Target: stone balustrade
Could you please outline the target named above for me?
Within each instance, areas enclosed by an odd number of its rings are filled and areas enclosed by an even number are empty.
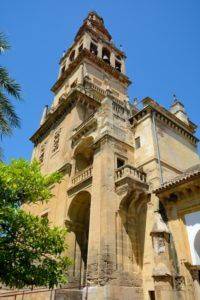
[[[129,176],[133,178],[138,181],[140,181],[144,183],[146,183],[146,174],[144,172],[140,171],[134,167],[130,165],[125,165],[119,168],[115,171],[115,177],[116,181],[117,181],[125,177]]]
[[[92,177],[92,166],[89,166],[89,167],[80,172],[78,172],[74,177],[73,175],[72,181],[72,185],[74,186]]]
[[[94,117],[95,113],[94,113],[91,115],[84,121],[79,125],[73,129],[74,132],[78,132],[80,130],[86,126],[84,125],[87,125]]]

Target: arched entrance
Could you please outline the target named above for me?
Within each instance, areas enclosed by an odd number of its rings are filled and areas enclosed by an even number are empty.
[[[86,274],[87,264],[88,244],[89,228],[90,216],[90,212],[91,196],[89,192],[85,191],[81,191],[74,197],[69,207],[68,212],[68,219],[67,226],[69,230],[74,237],[73,262],[73,276],[79,285],[80,286],[85,286]]]
[[[141,273],[143,266],[144,244],[145,235],[146,219],[146,203],[143,198],[144,196],[142,193],[139,197],[136,193],[132,192],[132,193],[123,199],[122,200],[119,207],[119,234],[118,232],[120,238],[118,242],[119,246],[119,254],[118,261],[122,263],[120,267],[123,273],[126,273],[127,277],[131,281],[137,282],[138,286],[142,286]]]

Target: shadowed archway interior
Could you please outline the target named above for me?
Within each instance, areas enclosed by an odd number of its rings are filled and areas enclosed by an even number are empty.
[[[70,221],[68,227],[70,232],[74,233],[74,254],[73,252],[74,268],[73,274],[79,281],[79,285],[84,285],[85,281],[87,265],[88,243],[89,230],[90,214],[91,196],[89,192],[85,191],[82,191],[76,195],[72,201],[68,211],[68,217]]]

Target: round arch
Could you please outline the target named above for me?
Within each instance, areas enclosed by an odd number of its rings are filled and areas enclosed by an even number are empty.
[[[94,152],[93,148],[92,144],[93,145],[94,138],[91,136],[90,136],[82,139],[79,144],[75,148],[73,156],[75,160],[75,172],[78,172],[83,170],[91,165],[92,165],[93,161]]]
[[[74,238],[74,248],[73,252],[74,268],[74,277],[78,277],[80,285],[85,285],[86,275],[87,264],[88,246],[89,230],[90,216],[91,194],[87,191],[81,191],[73,198],[70,205],[68,209],[68,228],[70,232]]]

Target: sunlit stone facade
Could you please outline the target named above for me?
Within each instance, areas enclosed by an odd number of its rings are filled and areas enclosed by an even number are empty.
[[[60,60],[60,69],[58,78],[52,89],[55,95],[52,106],[45,108],[39,128],[31,138],[34,145],[33,158],[40,161],[43,174],[59,171],[63,173],[63,182],[52,187],[54,197],[47,203],[26,206],[25,209],[36,215],[47,215],[52,225],[67,227],[69,232],[66,238],[69,246],[68,254],[74,262],[69,272],[69,284],[54,291],[41,290],[24,293],[24,299],[107,299],[111,300],[148,299],[198,299],[199,287],[199,246],[200,184],[199,177],[189,177],[190,181],[179,180],[179,185],[172,179],[183,174],[190,167],[199,164],[197,149],[196,126],[189,119],[181,102],[176,99],[169,111],[147,96],[143,101],[143,107],[139,108],[130,104],[127,92],[130,81],[125,73],[125,54],[113,44],[111,36],[105,27],[103,19],[94,12],[90,12],[78,32],[72,45]],[[195,249],[190,247],[190,234],[197,239]],[[184,181],[184,189],[179,188]],[[164,184],[170,181],[169,185]]]

